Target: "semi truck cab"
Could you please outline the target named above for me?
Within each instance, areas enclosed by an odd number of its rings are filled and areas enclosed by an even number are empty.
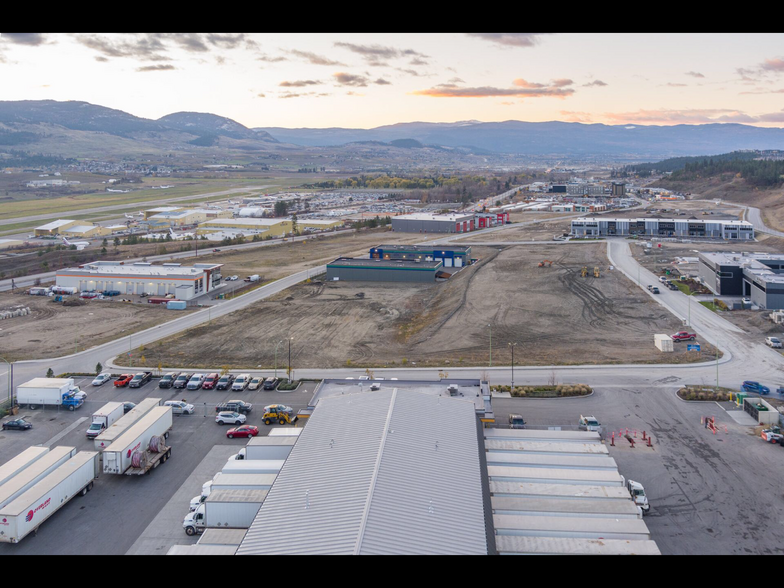
[[[197,534],[203,532],[206,524],[205,521],[205,508],[202,503],[195,511],[188,513],[184,519],[183,526],[187,535],[192,536]]]

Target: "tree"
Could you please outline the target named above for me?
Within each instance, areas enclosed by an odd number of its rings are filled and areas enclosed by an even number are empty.
[[[95,369],[96,373],[96,374],[100,374],[103,368],[102,364],[100,362],[98,363],[97,364]]]
[[[275,203],[274,209],[274,213],[276,217],[286,216],[288,211],[288,204],[284,201],[279,201]]]
[[[54,378],[55,375],[53,370],[51,369],[53,368],[49,368],[46,374],[46,377],[49,378]]]
[[[297,216],[295,212],[293,215],[292,213],[292,234],[297,235],[299,234]]]

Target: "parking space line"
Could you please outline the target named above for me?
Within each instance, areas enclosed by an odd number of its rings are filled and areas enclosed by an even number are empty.
[[[73,430],[79,426],[85,421],[88,420],[88,417],[81,417],[75,422],[45,443],[42,445],[49,446],[55,443],[60,439]]]

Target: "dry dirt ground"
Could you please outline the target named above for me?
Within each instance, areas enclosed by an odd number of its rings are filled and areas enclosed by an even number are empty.
[[[145,349],[148,364],[184,367],[273,367],[275,343],[293,336],[292,361],[294,368],[340,367],[425,366],[475,366],[489,363],[491,329],[493,366],[511,364],[510,343],[516,343],[515,364],[649,363],[711,360],[713,349],[703,343],[703,352],[685,352],[685,346],[677,346],[675,353],[662,354],[653,346],[653,334],[677,332],[680,322],[622,275],[608,270],[605,243],[590,245],[544,245],[474,248],[478,263],[459,272],[447,281],[430,285],[354,282],[301,284],[253,306]],[[579,276],[582,266],[601,267],[601,278]],[[288,347],[280,345],[277,366],[286,366]],[[537,268],[539,259],[556,260],[551,268]]]
[[[69,306],[53,302],[51,297],[22,295],[2,292],[0,296],[0,310],[10,310],[17,307],[30,307],[31,314],[24,316],[0,320],[0,347],[3,357],[9,361],[28,360],[62,356],[136,332],[175,318],[188,311],[178,311],[168,310],[158,305],[144,304],[137,305],[105,300],[85,300],[83,305]]]
[[[559,235],[568,234],[571,229],[571,219],[555,219],[551,221],[545,221],[530,225],[506,228],[502,231],[484,234],[480,231],[465,238],[453,241],[456,244],[469,244],[473,242],[503,242],[526,241],[536,240],[537,241],[552,241],[554,236]]]
[[[725,203],[717,204],[712,201],[678,200],[676,201],[654,201],[643,209],[626,210],[611,212],[605,216],[616,216],[620,218],[632,218],[649,216],[666,217],[673,217],[677,218],[681,216],[685,219],[693,217],[706,220],[727,219],[738,219],[743,211],[735,206],[729,206]],[[704,216],[702,212],[710,213]],[[693,196],[690,198],[700,198]],[[686,213],[681,215],[678,213]]]

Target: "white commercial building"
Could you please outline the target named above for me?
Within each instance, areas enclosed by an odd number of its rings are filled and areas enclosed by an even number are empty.
[[[57,287],[74,287],[81,291],[97,291],[114,290],[126,294],[161,296],[172,294],[179,300],[190,300],[215,289],[221,285],[221,264],[195,264],[191,268],[174,263],[155,265],[148,263],[123,264],[122,262],[98,261],[72,268],[65,268],[57,271],[56,280]]]

